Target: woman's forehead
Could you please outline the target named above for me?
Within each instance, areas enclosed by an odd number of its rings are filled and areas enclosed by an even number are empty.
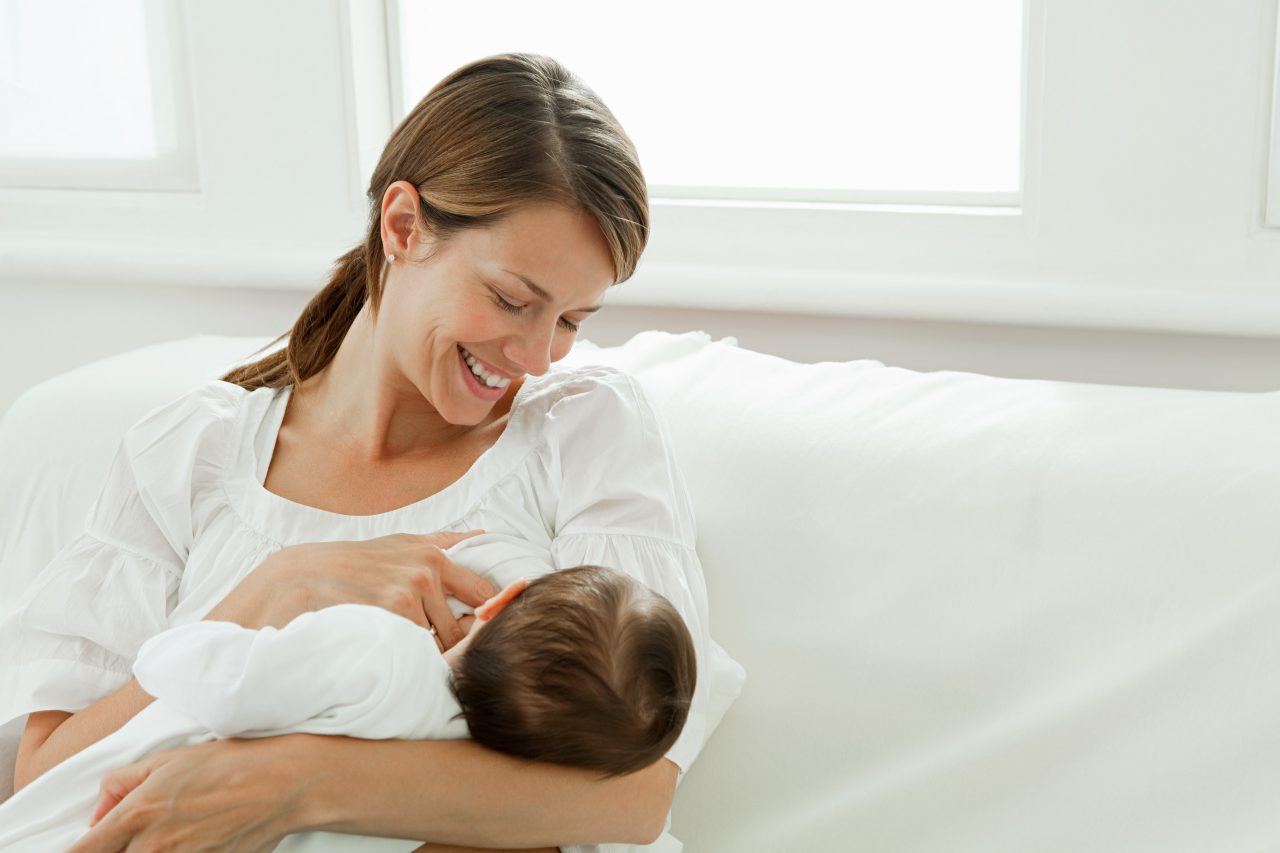
[[[559,207],[536,210],[520,209],[511,218],[488,227],[469,245],[471,261],[478,271],[513,285],[518,283],[539,298],[555,302],[581,302],[582,307],[597,304],[599,297],[614,280],[613,258],[595,221],[586,215]]]

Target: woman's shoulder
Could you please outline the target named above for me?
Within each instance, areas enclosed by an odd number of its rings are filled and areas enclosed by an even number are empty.
[[[664,440],[655,408],[640,382],[632,374],[611,365],[584,364],[560,368],[535,379],[537,386],[527,399],[526,423],[529,428],[542,434],[543,440],[552,445],[574,445],[577,451],[584,452],[594,446],[616,448],[631,444],[663,444]]]
[[[218,425],[228,425],[235,422],[245,405],[255,393],[274,389],[259,389],[255,392],[219,379],[213,379],[202,383],[147,411],[129,430],[129,434],[153,437],[156,432],[168,433],[202,431]]]
[[[539,405],[549,413],[557,409],[590,410],[614,409],[623,411],[649,408],[649,402],[640,383],[633,375],[614,366],[598,364],[580,364],[553,369],[544,375],[526,381],[535,383],[525,402]]]
[[[125,449],[136,463],[153,461],[162,464],[180,458],[200,458],[219,465],[236,443],[236,439],[247,422],[246,414],[254,402],[267,400],[277,389],[264,388],[251,390],[215,378],[200,384],[147,412],[126,431],[123,442]]]

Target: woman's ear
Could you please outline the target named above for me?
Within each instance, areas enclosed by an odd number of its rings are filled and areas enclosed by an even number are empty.
[[[419,197],[416,189],[410,182],[401,180],[395,182],[389,186],[383,196],[381,212],[381,235],[385,254],[400,257],[408,257],[417,217],[417,208]]]
[[[475,613],[476,619],[481,622],[490,620],[504,609],[512,601],[519,597],[527,588],[529,584],[528,579],[520,578],[514,581],[491,598],[476,608]]]

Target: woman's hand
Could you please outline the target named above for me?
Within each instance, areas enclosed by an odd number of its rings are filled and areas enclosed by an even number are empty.
[[[460,847],[456,844],[425,844],[411,852],[413,853],[504,853],[503,850],[496,850],[491,847]],[[541,847],[532,849],[526,847],[516,850],[509,850],[505,853],[562,853],[558,847]]]
[[[284,736],[249,740],[221,740],[164,751],[108,773],[101,782],[99,799],[90,817],[90,829],[68,853],[114,853],[133,849],[238,853],[268,853],[287,835],[307,829],[303,806],[306,793],[305,767],[301,773],[291,739],[298,736]],[[451,845],[423,844],[414,853],[483,853],[482,849]],[[559,853],[559,847],[545,847],[523,853]]]
[[[101,785],[101,795],[91,818],[91,829],[71,848],[70,853],[116,853],[123,850],[222,851],[241,853],[266,853],[298,826],[306,786],[290,768],[283,742],[292,736],[252,740],[220,740],[161,752],[106,774]]]
[[[497,592],[485,579],[450,560],[443,550],[483,531],[459,533],[395,534],[369,540],[302,544],[285,548],[268,557],[204,618],[231,621],[249,628],[282,627],[301,613],[343,603],[357,603],[378,606],[405,617],[427,628],[434,627],[442,651],[461,641],[464,634],[445,601],[449,595],[477,607]]]

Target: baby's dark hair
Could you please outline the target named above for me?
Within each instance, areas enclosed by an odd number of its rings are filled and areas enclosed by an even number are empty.
[[[588,565],[552,572],[536,580],[476,635],[458,663],[451,685],[475,742],[510,755],[603,771],[607,778],[644,768],[663,756],[678,737],[686,721],[696,682],[696,660],[692,639],[682,617],[667,599],[626,574],[603,567]]]

